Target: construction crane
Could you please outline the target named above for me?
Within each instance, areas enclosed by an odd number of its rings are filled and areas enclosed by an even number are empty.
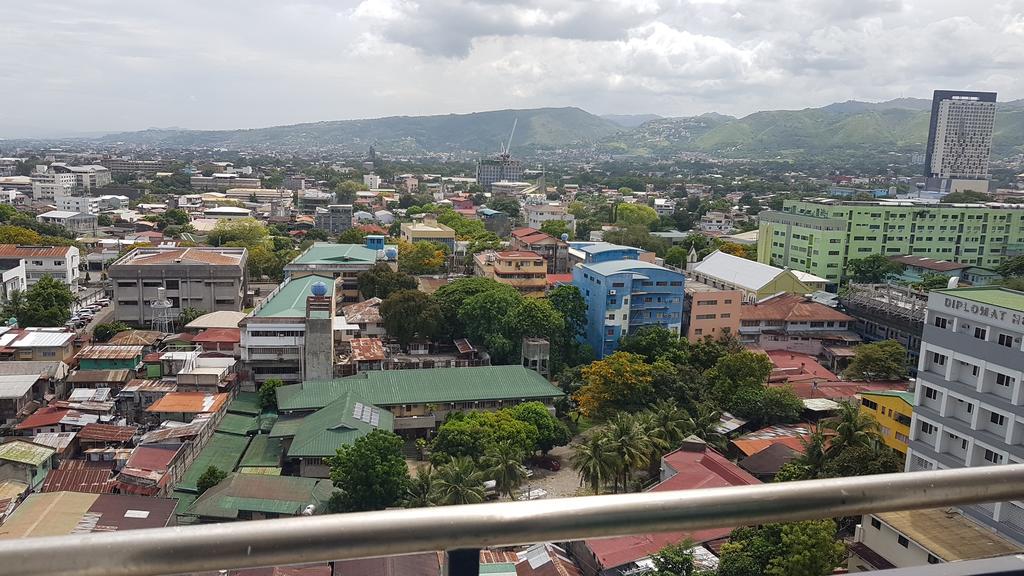
[[[501,152],[502,156],[509,156],[511,143],[513,137],[517,126],[518,119],[517,116],[514,120],[513,126],[509,137],[507,145],[502,145]]]

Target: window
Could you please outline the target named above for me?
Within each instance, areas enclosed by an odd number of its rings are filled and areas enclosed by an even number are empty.
[[[991,450],[985,448],[984,455],[984,459],[989,462],[996,464],[1001,464],[1003,459],[1002,455],[998,454]]]
[[[928,563],[931,564],[939,564],[941,561],[935,556],[931,554],[928,554],[927,559]]]
[[[933,363],[934,363],[940,366],[944,366],[946,362],[946,358],[944,355],[937,353],[933,353]]]
[[[881,521],[876,518],[872,517],[870,520],[871,526],[876,529],[881,529]]]
[[[946,329],[949,321],[945,318],[940,316],[936,316],[934,321],[934,325],[942,329]]]
[[[977,339],[985,340],[987,335],[987,329],[982,327],[976,327],[974,331],[974,337]]]
[[[921,422],[920,428],[921,432],[927,435],[933,434],[935,431],[935,426],[929,423],[925,422]]]
[[[865,398],[863,399],[862,400],[862,405],[872,410],[876,410],[878,406],[879,405],[875,402],[871,400]]]
[[[894,420],[900,424],[908,427],[911,423],[911,417],[901,413],[896,412],[894,416]]]
[[[1006,334],[999,334],[997,340],[998,344],[1009,348],[1013,348],[1013,336]]]
[[[926,386],[924,390],[925,393],[925,397],[929,399],[933,399],[933,400],[937,399],[938,395],[937,389],[931,388]]]
[[[179,280],[167,280],[166,279],[165,284],[166,289],[171,290],[178,290],[179,288]]]
[[[899,545],[900,545],[906,548],[909,548],[909,540],[905,537],[902,535],[898,535],[897,541]]]
[[[724,319],[727,318],[731,318],[731,313],[724,313],[719,315],[719,317]]]
[[[990,422],[999,426],[1005,425],[1005,418],[1003,415],[993,412],[990,416]]]
[[[1014,383],[1014,378],[1004,374],[997,373],[995,380],[997,385],[1007,387],[1011,387]]]

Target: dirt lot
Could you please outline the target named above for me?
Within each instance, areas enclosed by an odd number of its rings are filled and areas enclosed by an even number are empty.
[[[578,474],[571,468],[570,459],[572,451],[569,446],[555,448],[548,454],[561,462],[561,469],[556,472],[538,468],[532,468],[534,475],[521,487],[521,491],[534,490],[539,488],[548,492],[545,498],[554,498],[575,496],[580,489]]]

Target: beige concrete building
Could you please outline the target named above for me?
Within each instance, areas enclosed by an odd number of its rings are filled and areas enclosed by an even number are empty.
[[[451,228],[445,225],[438,223],[435,219],[427,218],[423,222],[415,223],[405,223],[401,225],[401,239],[407,242],[413,243],[423,241],[435,242],[448,246],[451,251],[454,251],[455,237],[455,231]]]
[[[113,284],[114,302],[114,320],[142,326],[148,324],[153,318],[151,303],[156,297],[158,288],[164,288],[171,303],[171,314],[176,317],[183,309],[192,308],[208,312],[241,310],[247,286],[246,266],[248,253],[246,248],[204,248],[138,248],[124,256],[110,266],[108,275]]]
[[[535,252],[525,251],[513,251],[495,252],[489,251],[476,254],[474,258],[474,269],[477,276],[491,278],[501,283],[506,284],[515,288],[525,295],[532,296],[543,296],[546,287],[547,267],[544,258]]]
[[[717,339],[727,331],[734,335],[739,335],[741,308],[744,294],[738,290],[722,290],[697,281],[688,279],[684,284],[685,293],[683,314],[684,320],[683,335],[691,341],[695,341],[707,336]]]

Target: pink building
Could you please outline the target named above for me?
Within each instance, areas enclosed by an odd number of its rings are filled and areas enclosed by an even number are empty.
[[[698,340],[706,336],[717,338],[727,331],[735,335],[739,333],[741,309],[743,296],[740,290],[721,290],[693,280],[688,279],[684,284],[685,299],[684,304],[684,317],[688,322],[684,324],[683,333],[690,341]]]

